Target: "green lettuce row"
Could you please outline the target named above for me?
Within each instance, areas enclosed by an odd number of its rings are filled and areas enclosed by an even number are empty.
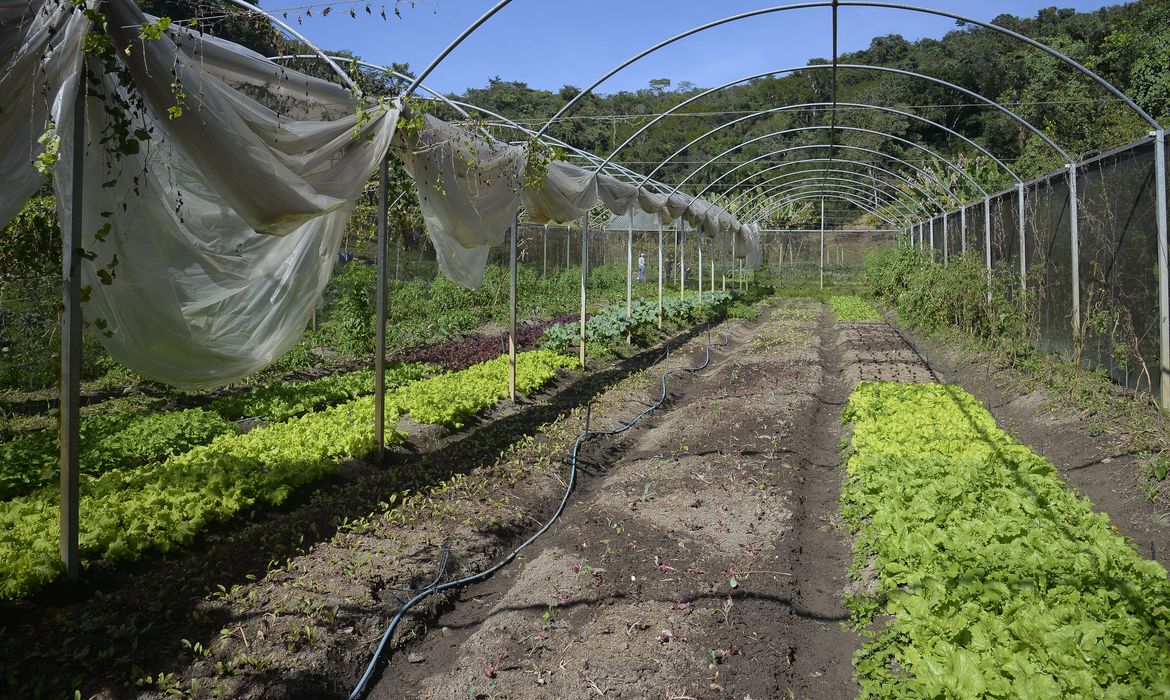
[[[835,295],[830,297],[829,302],[838,320],[844,322],[867,320],[882,320],[872,305],[856,295]]]
[[[266,385],[247,392],[217,399],[205,407],[149,415],[118,413],[89,416],[81,423],[80,469],[83,474],[96,476],[110,470],[134,468],[181,454],[196,446],[207,444],[217,437],[240,432],[231,421],[249,417],[262,417],[272,422],[279,422],[337,403],[374,393],[374,370],[362,370],[312,380]],[[27,433],[0,445],[0,500],[7,500],[55,484],[59,474],[59,442],[56,428]],[[391,389],[433,374],[437,369],[423,363],[394,363],[386,368],[386,386]]]
[[[111,469],[145,464],[162,460],[223,435],[238,433],[237,427],[214,412],[202,409],[188,409],[180,411],[147,415],[116,413],[93,416],[83,420],[80,427],[80,468],[83,474],[96,475]],[[59,477],[59,441],[57,428],[29,432],[0,445],[0,500],[7,500],[54,484]]]
[[[387,406],[393,405],[399,413],[408,415],[417,423],[443,425],[460,429],[468,418],[494,405],[508,396],[508,357],[503,356],[498,358],[474,365],[463,371],[440,375],[413,383],[400,389],[387,397]],[[577,360],[548,350],[539,350],[517,354],[517,389],[522,393],[529,393],[543,386],[555,376],[557,369],[577,366]]]
[[[373,432],[373,396],[366,396],[322,411],[239,434],[226,435],[161,462],[132,469],[115,469],[96,477],[82,477],[80,550],[84,557],[117,561],[134,560],[148,550],[165,552],[188,543],[210,523],[223,521],[256,504],[281,504],[292,490],[335,472],[345,458],[366,456],[376,447]],[[55,579],[61,571],[57,537],[59,510],[55,493],[41,492],[0,503],[0,599],[28,595]],[[461,425],[463,419],[507,397],[507,357],[502,357],[458,372],[420,380],[386,395],[387,444],[400,443],[406,435],[392,427],[401,413],[408,412],[415,421]],[[532,392],[555,377],[557,368],[575,365],[575,361],[543,350],[517,356],[517,386],[521,392]]]
[[[590,342],[598,342],[611,347],[626,343],[627,335],[640,336],[656,328],[658,319],[657,299],[639,299],[633,301],[628,316],[625,303],[610,305],[591,315],[586,322],[586,339]],[[684,300],[670,294],[663,298],[663,316],[666,321],[673,322],[694,320],[702,310],[719,309],[732,299],[731,293],[723,291],[703,292],[703,303],[699,302],[699,294],[693,293]],[[554,324],[547,329],[542,344],[549,350],[564,353],[579,339],[579,324],[570,322]]]
[[[852,394],[843,419],[855,422],[842,499],[844,516],[858,535],[852,572],[857,575],[872,562],[879,578],[873,595],[855,594],[847,602],[859,627],[872,624],[880,613],[893,616],[866,631],[868,641],[854,659],[863,698],[933,698],[1170,697],[1170,582],[1162,565],[1142,558],[1087,501],[1065,487],[1052,464],[1006,434],[977,400],[957,386],[863,383]]]
[[[252,417],[260,417],[272,422],[278,422],[319,409],[324,406],[354,399],[374,392],[375,375],[372,368],[328,376],[317,379],[278,383],[262,386],[247,392],[223,397],[212,402],[206,407],[231,421]],[[425,363],[389,363],[385,372],[385,386],[389,390],[432,375],[441,370]]]

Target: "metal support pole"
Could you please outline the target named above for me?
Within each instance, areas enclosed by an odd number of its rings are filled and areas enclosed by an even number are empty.
[[[733,288],[735,288],[735,281],[734,277],[736,260],[736,237],[733,233],[731,243],[731,264],[733,279]],[[726,289],[726,283],[725,285],[726,278],[724,278],[724,292]]]
[[[944,266],[949,260],[949,242],[948,223],[949,215],[945,212],[942,216],[943,260]]]
[[[961,253],[965,254],[967,250],[967,243],[966,239],[967,227],[966,205],[963,205],[960,210],[960,226],[961,248]]]
[[[820,288],[824,289],[824,271],[825,249],[825,230],[824,207],[824,198],[820,198]]]
[[[387,198],[388,176],[388,155],[383,158],[380,165],[379,180],[379,216],[378,220],[376,261],[377,271],[376,307],[377,320],[375,335],[375,407],[375,439],[378,450],[377,455],[379,463],[385,458],[385,396],[386,314],[387,294],[386,290],[387,274],[388,203]]]
[[[86,130],[85,125],[86,91],[89,76],[84,66],[79,77],[73,113],[73,141],[71,155],[71,192],[70,215],[62,250],[62,271],[64,286],[61,337],[61,367],[59,396],[60,464],[60,554],[68,581],[77,581],[80,577],[79,531],[80,527],[79,504],[80,381],[82,344],[81,277],[80,265],[84,255],[82,244],[84,167]]]
[[[1081,325],[1080,314],[1081,307],[1080,302],[1079,239],[1079,210],[1077,182],[1077,167],[1074,162],[1068,166],[1070,233],[1071,262],[1072,304],[1072,326],[1074,334],[1079,334]]]
[[[509,327],[508,344],[509,366],[509,394],[512,404],[516,403],[516,337],[517,315],[517,249],[518,227],[518,211],[510,232],[510,267],[509,290]]]
[[[1159,311],[1160,345],[1159,363],[1160,371],[1160,404],[1164,410],[1170,408],[1170,262],[1167,249],[1168,225],[1166,142],[1166,133],[1164,129],[1159,129],[1154,133],[1155,141],[1155,154],[1156,210],[1159,293]]]
[[[1027,274],[1026,227],[1025,226],[1025,189],[1023,183],[1018,183],[1017,188],[1019,241],[1020,267],[1020,283],[1021,291],[1026,292],[1027,286],[1026,278]]]
[[[992,235],[990,196],[984,198],[985,247],[985,265],[989,272],[992,268],[992,245],[991,241]]]
[[[570,252],[571,242],[571,225],[567,225],[565,228],[565,269],[568,270],[571,266],[571,256]]]
[[[542,267],[542,277],[547,277],[548,247],[548,224],[544,224],[543,228],[542,237],[543,260]]]
[[[929,222],[929,243],[931,260],[934,261],[935,257],[935,217],[932,217]]]
[[[715,256],[713,251],[709,258],[710,273],[709,282],[709,291],[713,294],[715,290]]]
[[[582,217],[581,271],[581,295],[579,341],[579,360],[582,371],[586,366],[586,309],[587,299],[586,292],[588,269],[588,212]]]
[[[658,228],[658,327],[660,331],[663,326],[663,226],[662,215],[659,213]]]
[[[633,254],[633,236],[634,214],[632,206],[629,215],[629,223],[627,241],[627,320],[629,320],[632,314]]]
[[[686,268],[685,263],[685,238],[686,224],[685,220],[680,219],[679,223],[678,242],[676,246],[679,253],[677,257],[679,266],[680,296],[680,301],[685,301]]]
[[[702,241],[703,233],[701,228],[696,230],[698,269],[698,302],[700,306],[703,304],[703,252]]]

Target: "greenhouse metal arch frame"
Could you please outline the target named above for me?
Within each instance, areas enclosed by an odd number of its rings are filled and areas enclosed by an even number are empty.
[[[1161,390],[1160,403],[1170,407],[1170,268],[1167,258],[1167,205],[1165,151],[1165,129],[1129,97],[1092,70],[1063,53],[1043,43],[1003,27],[967,16],[935,9],[900,3],[871,2],[860,0],[832,0],[779,6],[742,13],[704,24],[678,34],[642,51],[609,71],[572,99],[555,114],[538,133],[542,134],[579,100],[626,67],[666,46],[687,37],[718,26],[771,13],[820,7],[832,8],[833,17],[834,47],[836,42],[838,12],[840,7],[866,7],[915,12],[947,18],[997,32],[1044,52],[1076,70],[1113,94],[1152,128],[1155,141],[1157,196],[1156,214],[1159,299],[1159,318]],[[1080,319],[1077,195],[1077,166],[1071,158],[1067,158],[1070,208],[1070,235],[1072,252],[1073,302],[1072,322],[1079,329]],[[501,0],[444,49],[420,76],[419,82],[468,36],[513,0]],[[832,63],[835,71],[838,66],[835,50]],[[984,198],[985,211],[989,210],[990,198]],[[990,239],[987,244],[987,259],[990,264]]]
[[[732,16],[696,27],[657,44],[616,67],[566,104],[534,135],[538,138],[582,97],[635,61],[683,38],[728,23],[772,13],[798,9],[831,8],[833,16],[834,46],[836,42],[837,16],[840,7],[867,7],[918,12],[957,20],[1004,34],[1045,52],[1082,73],[1115,95],[1152,127],[1156,158],[1156,210],[1159,299],[1161,398],[1163,406],[1170,405],[1170,328],[1167,320],[1170,300],[1170,275],[1167,262],[1167,206],[1165,148],[1165,129],[1126,95],[1092,71],[1061,52],[1011,30],[972,18],[935,9],[894,3],[833,0],[772,7]],[[77,269],[80,261],[80,207],[75,207],[73,216],[65,228],[63,266],[67,283],[62,331],[63,349],[61,411],[62,451],[62,553],[67,565],[67,576],[75,579],[79,573],[79,561],[76,555],[77,516],[77,430],[79,422],[80,307]],[[437,56],[406,90],[404,97],[412,94],[433,70],[473,32],[512,1],[501,0],[467,28]],[[270,14],[240,0],[225,0],[230,3],[260,13],[292,36],[302,40],[330,64],[346,83],[353,85],[335,63],[292,29]],[[1069,166],[1070,202],[1074,212],[1071,218],[1073,255],[1077,251],[1076,180],[1077,163]],[[75,190],[80,191],[83,139],[76,139],[71,158]],[[1079,285],[1075,282],[1079,267],[1073,260],[1074,324],[1079,323]],[[381,209],[385,209],[386,164],[383,160],[381,171]],[[380,291],[385,287],[385,260],[380,248],[379,273]],[[66,529],[72,530],[73,551],[66,552]],[[379,235],[384,237],[386,223],[384,218],[379,221]],[[71,476],[65,473],[69,461],[73,465]],[[84,110],[84,100],[78,100],[78,112]],[[986,236],[986,244],[990,261],[990,236]],[[833,70],[838,69],[837,57],[834,51]],[[66,502],[71,502],[71,512],[66,512]],[[985,211],[989,204],[989,197],[984,197]],[[379,387],[379,400],[385,388]],[[379,304],[379,315],[385,307]]]

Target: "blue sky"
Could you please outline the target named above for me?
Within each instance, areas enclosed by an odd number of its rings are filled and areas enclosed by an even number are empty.
[[[440,65],[426,82],[434,88],[448,93],[485,85],[492,76],[525,82],[534,87],[555,90],[568,83],[583,88],[626,59],[669,36],[715,19],[774,4],[747,0],[514,0],[471,36]],[[647,87],[649,80],[663,77],[707,87],[759,72],[805,64],[810,58],[831,56],[831,17],[829,8],[812,8],[772,14],[719,27],[675,44],[634,64],[598,88],[603,93]],[[280,16],[285,7],[291,24],[325,50],[348,49],[375,63],[405,62],[418,72],[467,26],[495,3],[487,0],[403,0],[398,3],[401,19],[392,14],[393,0],[385,2],[387,21],[380,20],[381,1],[371,0],[372,15],[366,15],[363,2],[334,2],[329,16],[322,16],[318,0],[264,0],[262,6]],[[874,36],[897,33],[909,38],[939,37],[955,27],[953,20],[916,13],[883,9],[846,7],[840,10],[840,45],[842,52],[866,48]],[[1005,14],[1029,16],[1054,3],[1034,0],[959,2],[951,0],[920,0],[918,4],[986,20]],[[1058,6],[1089,10],[1116,3],[1087,0],[1067,0]],[[292,6],[312,4],[312,17]],[[348,9],[356,9],[358,20],[350,18]]]

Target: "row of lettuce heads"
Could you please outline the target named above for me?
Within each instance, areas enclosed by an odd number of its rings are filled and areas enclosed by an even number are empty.
[[[977,399],[956,386],[863,382],[851,396],[843,417],[854,424],[842,497],[844,515],[857,536],[851,574],[860,579],[874,572],[877,578],[847,600],[854,620],[868,640],[854,659],[863,698],[929,698],[1170,697],[1170,580],[1160,563],[1143,559],[1107,519],[1065,486],[1052,464],[1006,434]]]
[[[294,489],[336,472],[343,460],[368,456],[376,447],[373,430],[374,372],[366,370],[299,382],[273,384],[216,400],[204,407],[151,415],[99,415],[85,419],[82,426],[81,547],[82,556],[117,561],[135,560],[146,551],[164,552],[191,542],[204,528],[258,504],[280,505]],[[0,447],[0,599],[29,595],[58,577],[61,571],[57,540],[59,509],[56,489],[57,431],[47,430],[21,435]],[[467,420],[508,396],[507,357],[500,357],[449,373],[422,363],[393,363],[386,372],[388,427],[404,414],[417,423],[462,428]],[[576,366],[551,328],[544,340],[545,349],[518,354],[517,389],[524,394],[538,390],[553,378],[559,368]],[[622,316],[621,333],[596,333],[589,338],[597,349],[610,349],[626,342],[626,334],[644,342],[657,333],[657,305],[652,319],[641,312],[645,305],[639,301],[639,315],[626,321],[624,304],[601,310],[590,322]],[[719,292],[663,309],[671,329],[725,311],[731,296]],[[261,417],[266,423],[242,433],[237,421]],[[400,443],[406,435],[390,427],[386,444]]]

